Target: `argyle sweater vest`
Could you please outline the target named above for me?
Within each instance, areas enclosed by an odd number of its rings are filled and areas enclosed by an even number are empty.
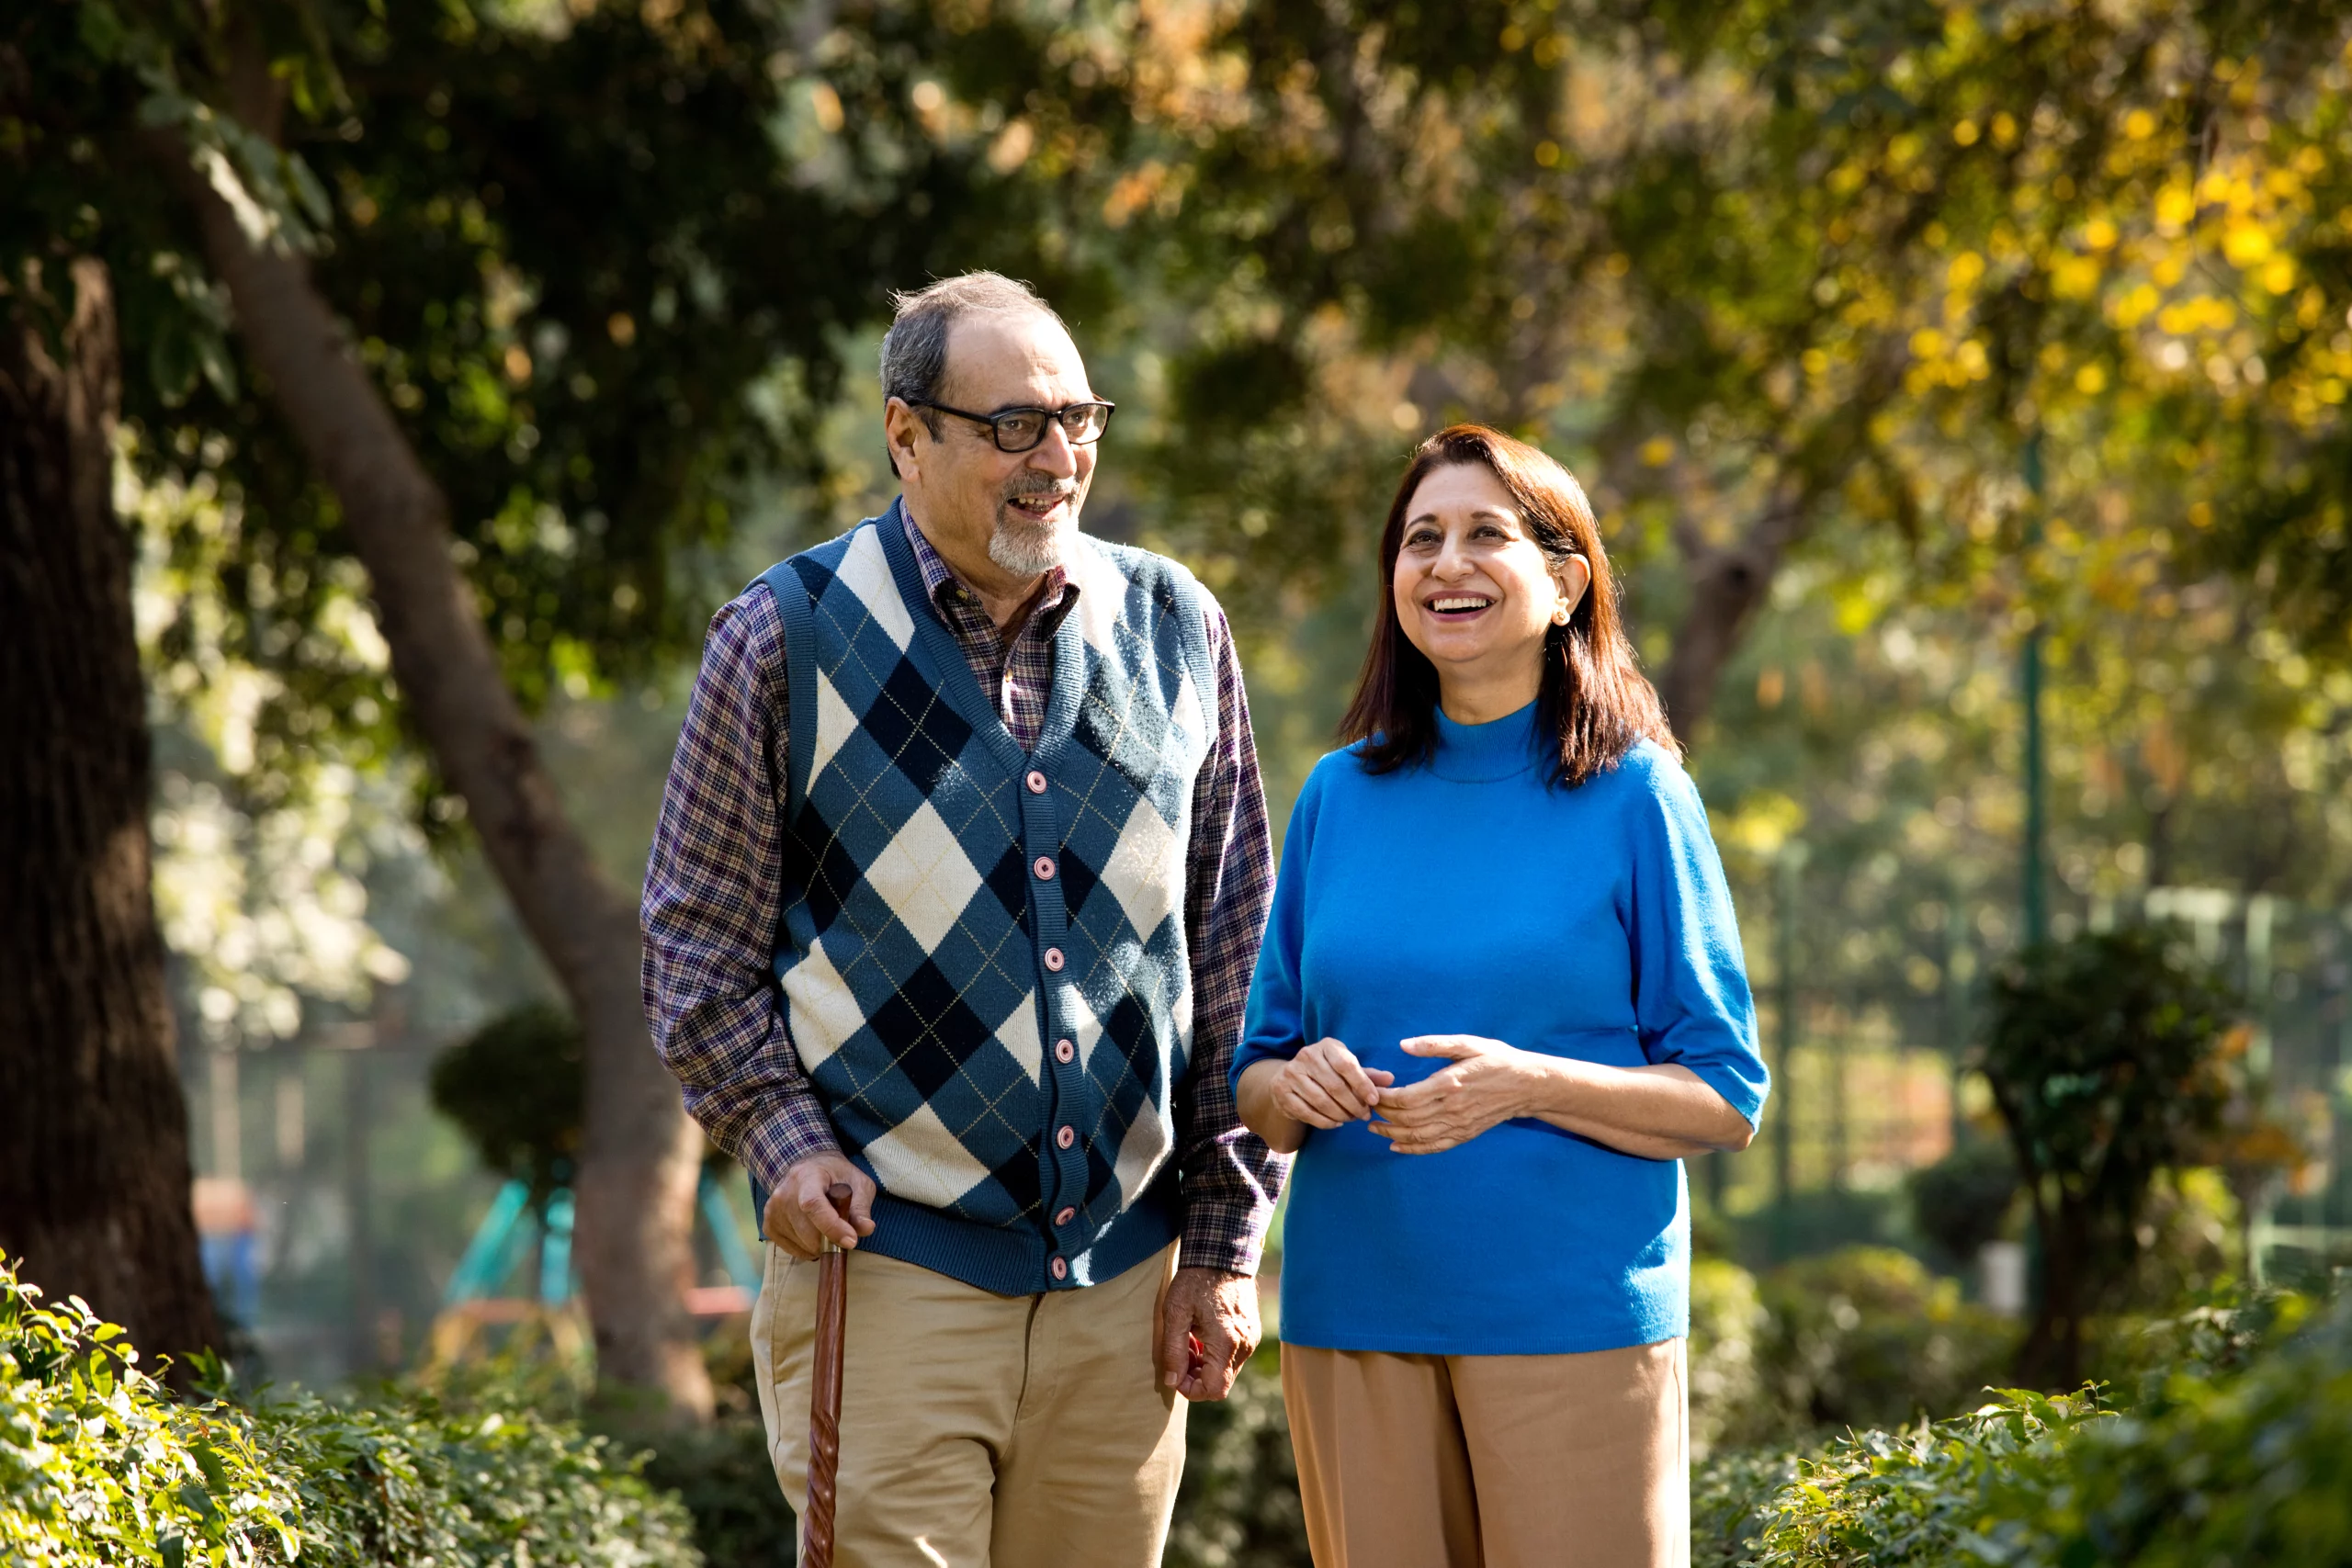
[[[1112,1278],[1173,1240],[1182,1218],[1173,1161],[1178,1097],[1188,1070],[1192,1014],[1184,880],[1193,791],[1216,722],[1203,592],[1184,570],[1162,558],[1080,537],[1069,570],[1079,597],[1055,633],[1055,679],[1035,750],[1023,754],[933,607],[897,507],[765,573],[785,628],[790,716],[784,919],[775,964],[794,1045],[848,1156],[880,1187],[870,1248],[1005,1295],[1078,1287]]]

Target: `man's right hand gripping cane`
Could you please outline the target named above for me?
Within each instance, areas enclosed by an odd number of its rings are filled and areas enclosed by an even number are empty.
[[[845,1250],[854,1250],[858,1239],[874,1232],[871,1213],[876,1192],[876,1182],[842,1156],[828,1153],[805,1158],[787,1168],[780,1185],[770,1194],[763,1218],[766,1237],[803,1262],[819,1258],[827,1240]],[[842,1217],[827,1196],[829,1187],[844,1183],[853,1190],[848,1219]]]

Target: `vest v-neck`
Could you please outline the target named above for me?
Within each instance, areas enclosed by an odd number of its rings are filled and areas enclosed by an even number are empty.
[[[941,620],[906,534],[910,525],[901,498],[874,525],[916,635],[908,651],[932,685],[1011,768],[1023,767],[1073,724],[1083,675],[1083,651],[1078,636],[1076,606],[1063,615],[1055,629],[1055,669],[1045,716],[1035,751],[1024,751],[978,680],[952,631]],[[1069,573],[1075,581],[1079,572],[1074,565]]]

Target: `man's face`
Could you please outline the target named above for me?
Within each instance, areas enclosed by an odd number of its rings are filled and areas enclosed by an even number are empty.
[[[1024,454],[1000,451],[987,425],[941,413],[935,440],[914,414],[895,403],[888,412],[888,434],[913,514],[935,547],[967,562],[981,554],[1013,579],[1034,579],[1065,560],[1096,462],[1094,445],[1073,446],[1057,422],[1048,422],[1044,441]],[[975,414],[993,414],[1025,406],[1052,410],[1094,399],[1081,359],[1066,332],[1044,315],[1027,313],[967,317],[949,331],[944,383],[937,400]]]

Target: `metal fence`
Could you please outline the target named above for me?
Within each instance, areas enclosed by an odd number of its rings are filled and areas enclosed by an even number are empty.
[[[1965,1122],[1990,1111],[1984,1087],[1961,1072],[1980,1016],[1983,976],[2015,946],[2010,904],[1954,896],[1943,889],[1877,903],[1877,917],[1859,930],[1854,904],[1830,876],[1806,874],[1801,855],[1783,855],[1768,886],[1744,889],[1747,953],[1775,1093],[1763,1137],[1747,1156],[1710,1160],[1698,1176],[1723,1213],[1749,1217],[1824,1193],[1886,1194],[1910,1171],[1945,1155]],[[2248,1222],[2257,1270],[2311,1271],[2352,1261],[2352,909],[2311,908],[2273,897],[2197,887],[2158,887],[2127,899],[2082,899],[2053,912],[2056,935],[2141,919],[2169,927],[2244,998],[2254,1033],[2247,1064],[2273,1118],[2291,1134],[2302,1161],[2263,1192]]]

